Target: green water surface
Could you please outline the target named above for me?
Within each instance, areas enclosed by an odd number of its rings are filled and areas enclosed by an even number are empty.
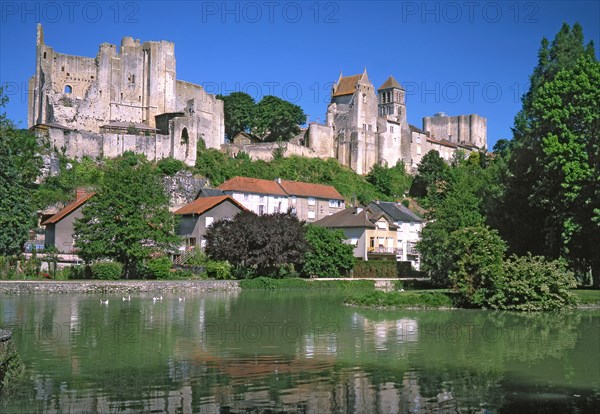
[[[163,294],[163,300],[154,301],[151,294],[139,294],[124,302],[121,296],[107,296],[109,304],[101,304],[99,295],[0,295],[0,326],[13,330],[14,342],[26,366],[26,377],[15,391],[1,397],[0,413],[22,412],[77,413],[83,412],[256,413],[427,413],[431,412],[500,413],[595,412],[600,406],[600,310],[529,314],[467,310],[437,311],[376,311],[344,306],[340,293],[293,291],[249,291],[188,294]]]

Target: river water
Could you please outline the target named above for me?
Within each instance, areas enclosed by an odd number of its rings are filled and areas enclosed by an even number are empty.
[[[129,412],[208,413],[529,413],[593,413],[600,405],[600,310],[529,314],[468,310],[432,311],[380,311],[344,306],[340,293],[293,291],[246,291],[201,293],[163,295],[163,300],[153,300],[152,294],[132,296],[127,302],[120,296],[108,296],[109,304],[102,304],[98,295],[0,295],[0,325],[13,331],[14,342],[26,366],[26,377],[16,391],[2,398],[0,412],[98,413]]]

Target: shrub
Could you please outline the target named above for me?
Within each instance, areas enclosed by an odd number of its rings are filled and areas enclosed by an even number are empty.
[[[144,267],[144,277],[152,279],[169,279],[171,275],[172,262],[170,258],[166,256],[163,256],[155,259],[151,259],[147,261]]]
[[[530,255],[519,257],[515,255],[504,261],[503,266],[504,277],[496,284],[495,294],[491,297],[489,305],[494,308],[508,310],[531,311],[539,311],[554,310],[573,306],[576,302],[576,296],[569,289],[576,287],[576,280],[573,273],[567,270],[567,265],[563,260],[548,261],[543,257]]]
[[[373,260],[371,261],[356,261],[354,269],[353,277],[358,278],[394,278],[398,277],[397,266],[396,261],[382,261]]]
[[[483,226],[468,227],[452,232],[447,243],[448,252],[450,260],[449,277],[453,289],[457,294],[458,304],[465,307],[489,307],[490,299],[495,293],[498,281],[502,278],[503,271],[502,266],[503,255],[506,248],[504,241],[500,238],[496,231]]]
[[[344,243],[345,236],[342,230],[336,229],[334,230],[309,224],[306,228],[305,237],[309,247],[308,251],[304,255],[304,261],[302,269],[303,275],[308,277],[315,275],[323,277],[338,277],[347,275],[354,265],[355,259],[353,254],[354,246],[349,244]]]
[[[96,279],[105,280],[116,280],[120,279],[123,273],[123,265],[118,262],[98,262],[90,265],[91,274],[92,278]]]
[[[206,273],[208,278],[216,279],[220,280],[231,279],[233,278],[232,271],[232,267],[229,263],[225,261],[207,260],[205,264],[204,263]]]
[[[360,293],[346,298],[345,303],[362,306],[371,307],[395,307],[428,308],[446,308],[453,307],[454,304],[451,293],[435,291],[419,293],[395,292],[371,291],[373,292]]]
[[[170,157],[166,158],[160,160],[157,165],[158,168],[164,175],[171,176],[175,175],[178,172],[185,169],[186,165],[181,161]]]

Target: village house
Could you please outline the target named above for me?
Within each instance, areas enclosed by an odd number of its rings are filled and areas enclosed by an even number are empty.
[[[343,197],[334,187],[326,185],[292,181],[277,179],[273,181],[260,179],[241,177],[235,177],[218,186],[218,189],[231,196],[250,210],[259,215],[290,211],[303,221],[313,222],[343,209],[345,204]]]
[[[420,235],[424,225],[424,220],[400,203],[375,201],[367,206],[374,212],[380,212],[384,213],[392,219],[397,227],[397,242],[398,246],[397,257],[398,261],[410,262],[412,267],[416,270],[420,270],[420,255],[415,246],[420,239]]]
[[[199,198],[179,209],[174,214],[180,216],[178,230],[178,234],[184,238],[186,247],[193,247],[198,246],[203,249],[205,246],[205,241],[204,236],[209,226],[214,222],[225,219],[230,219],[240,212],[247,209],[237,201],[231,197],[226,195],[217,196],[203,197]]]
[[[45,248],[54,247],[61,253],[73,253],[75,249],[74,242],[74,221],[82,217],[82,209],[86,202],[96,194],[94,193],[87,193],[82,190],[77,190],[76,199],[58,212],[41,223],[45,228]]]
[[[370,208],[354,207],[350,207],[322,219],[314,223],[315,225],[335,229],[341,229],[344,233],[346,237],[346,242],[354,246],[354,256],[363,260],[395,260],[399,250],[398,246],[397,235],[398,227],[394,224],[393,219],[382,212],[373,212]]]

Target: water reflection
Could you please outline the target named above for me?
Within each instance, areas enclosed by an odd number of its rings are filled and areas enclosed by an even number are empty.
[[[600,366],[597,357],[600,311],[531,315],[475,311],[371,311],[341,306],[342,297],[326,293],[216,293],[189,295],[182,302],[177,295],[164,295],[163,301],[152,301],[152,295],[133,296],[129,302],[112,297],[108,306],[99,304],[98,298],[84,295],[8,296],[0,298],[0,324],[13,330],[16,345],[30,373],[20,395],[11,396],[0,403],[0,412],[248,412],[420,413],[425,412],[517,412],[522,405],[529,412],[585,411],[600,402]]]

